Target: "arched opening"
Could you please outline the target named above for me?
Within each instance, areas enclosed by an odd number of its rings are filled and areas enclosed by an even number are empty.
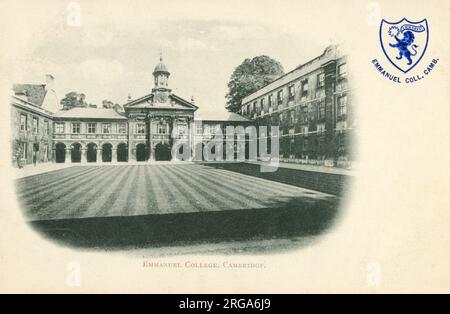
[[[128,160],[128,152],[127,145],[124,143],[119,143],[117,147],[117,161],[120,162],[127,162]]]
[[[79,143],[73,143],[71,146],[71,160],[73,163],[77,163],[81,162],[81,144]]]
[[[171,151],[169,145],[165,143],[158,143],[155,147],[155,160],[160,161],[166,161],[171,160]]]
[[[97,145],[94,143],[89,143],[87,146],[87,162],[96,162],[97,160]]]
[[[57,143],[55,147],[55,162],[58,163],[64,163],[65,161],[65,153],[66,145],[62,143]]]
[[[108,143],[106,143],[102,145],[102,161],[105,162],[111,162],[112,160],[112,144]]]
[[[145,144],[141,144],[143,143],[136,145],[136,161],[145,161],[146,159],[146,148]]]

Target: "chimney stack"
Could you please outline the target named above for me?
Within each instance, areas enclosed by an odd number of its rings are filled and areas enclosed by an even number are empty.
[[[54,79],[53,75],[49,74],[46,74],[45,78],[46,86],[45,85],[46,90],[54,90]]]

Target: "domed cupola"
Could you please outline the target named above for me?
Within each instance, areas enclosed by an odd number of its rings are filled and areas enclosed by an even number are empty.
[[[168,86],[168,79],[170,75],[170,71],[169,73],[167,66],[163,63],[162,55],[160,58],[160,63],[155,66],[153,73],[155,85],[155,88],[167,88]]]

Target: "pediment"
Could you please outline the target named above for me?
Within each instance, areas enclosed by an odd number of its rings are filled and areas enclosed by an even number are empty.
[[[154,108],[163,109],[186,110],[190,110],[194,111],[199,108],[193,104],[174,94],[168,94],[167,97],[159,97],[159,95],[155,95],[155,93],[152,93],[124,104],[123,108]]]

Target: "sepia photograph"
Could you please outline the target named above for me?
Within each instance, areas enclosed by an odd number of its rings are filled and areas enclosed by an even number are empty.
[[[257,253],[291,249],[319,240],[339,217],[340,205],[355,171],[355,146],[352,139],[356,133],[355,105],[352,101],[351,78],[347,65],[350,61],[340,46],[328,38],[319,39],[303,54],[285,52],[292,43],[277,38],[278,30],[256,24],[219,21],[161,21],[121,29],[120,33],[112,32],[113,25],[104,23],[87,32],[65,29],[48,35],[34,51],[32,64],[23,75],[23,81],[13,84],[11,92],[11,123],[12,161],[17,173],[16,185],[17,197],[26,219],[37,232],[62,245],[95,250],[128,250],[158,247],[173,247],[172,254],[189,252],[201,243],[208,252]],[[259,42],[261,36],[272,37],[275,48],[264,47]],[[74,4],[70,8],[74,23],[79,22],[80,7]],[[295,35],[299,46],[304,42],[301,35]],[[243,40],[248,45],[238,47]],[[77,47],[84,41],[83,50]],[[186,247],[180,252],[175,248]]]
[[[1,120],[0,189],[2,205],[0,212],[0,291],[36,292],[241,293],[314,293],[448,292],[450,287],[449,246],[449,103],[449,45],[443,39],[448,26],[448,5],[439,0],[425,10],[419,1],[352,0],[334,1],[211,1],[207,0],[171,1],[44,0],[36,2],[0,0],[0,54]],[[210,311],[224,303],[185,297],[178,303],[180,310],[207,305]],[[232,304],[238,308],[270,307],[275,299],[253,298]]]

